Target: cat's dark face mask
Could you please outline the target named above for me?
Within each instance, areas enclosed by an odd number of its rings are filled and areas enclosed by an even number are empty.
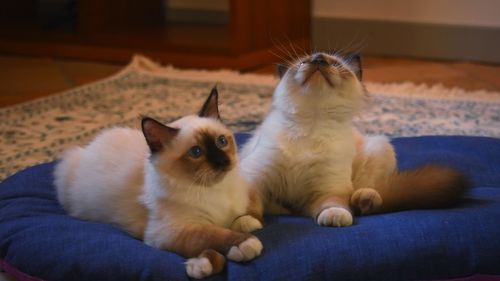
[[[326,54],[328,53],[319,52],[308,56],[306,56],[295,61],[292,65],[280,64],[278,66],[278,76],[283,79],[285,75],[288,75],[295,78],[296,82],[304,86],[309,82],[313,82],[321,78],[319,83],[323,82],[333,87],[342,80],[339,78],[347,79],[354,77],[360,81],[362,78],[361,60],[359,55],[355,54],[351,54],[343,56]]]

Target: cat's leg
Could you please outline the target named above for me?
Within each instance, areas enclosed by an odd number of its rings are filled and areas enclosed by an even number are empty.
[[[233,222],[230,228],[235,231],[247,233],[263,228],[263,206],[262,197],[259,192],[255,189],[251,189],[249,195],[249,204],[247,214],[237,217]]]
[[[187,275],[193,278],[200,279],[208,276],[212,274],[216,274],[220,272],[224,269],[225,262],[225,258],[223,255],[212,249],[206,249],[197,257],[188,259],[185,263]]]
[[[246,233],[249,233],[256,230],[264,228],[261,222],[262,221],[260,221],[251,215],[247,214],[248,215],[243,215],[236,218],[231,225],[231,229],[235,231]]]
[[[351,197],[350,203],[353,209],[357,210],[364,215],[373,213],[380,209],[383,203],[383,201],[378,191],[372,188],[360,188],[355,191]]]
[[[324,226],[332,226],[336,227],[349,226],[353,224],[353,217],[349,205],[349,195],[328,194],[319,197],[312,202],[309,209],[309,213],[316,221],[319,225]]]
[[[355,210],[362,214],[372,214],[380,211],[383,205],[383,197],[379,190],[381,187],[385,186],[388,179],[396,169],[396,158],[394,149],[387,137],[383,136],[366,136],[360,144],[357,150],[357,154],[353,162],[353,185],[355,190],[350,199],[351,207]]]
[[[163,227],[156,227],[151,224],[146,232],[145,242],[153,247],[160,248],[172,251],[189,258],[193,257],[197,257],[205,250],[212,249],[226,256],[228,259],[239,262],[249,261],[260,255],[263,247],[259,239],[251,234],[238,232],[214,225],[200,224],[192,224],[188,225],[182,225]]]

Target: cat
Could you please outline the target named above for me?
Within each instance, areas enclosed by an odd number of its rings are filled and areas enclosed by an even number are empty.
[[[279,70],[281,79],[274,92],[271,110],[241,151],[241,165],[243,174],[250,184],[261,191],[267,213],[289,213],[310,216],[321,226],[349,226],[353,224],[353,213],[367,214],[417,208],[436,208],[449,206],[459,201],[468,187],[467,178],[456,170],[431,164],[409,171],[398,172],[394,148],[386,136],[364,136],[353,126],[353,117],[360,112],[369,95],[361,81],[362,75],[361,61],[358,55],[341,55],[318,52],[304,57],[288,65],[280,65]]]
[[[70,215],[82,219],[115,224],[150,246],[171,251],[188,258],[185,264],[187,274],[194,278],[202,278],[222,271],[225,263],[225,255],[228,259],[239,262],[251,260],[260,255],[263,247],[259,239],[248,232],[262,228],[262,219],[256,197],[240,174],[236,143],[232,132],[221,123],[218,107],[218,90],[214,87],[197,115],[189,115],[165,125],[149,117],[143,117],[141,123],[142,131],[129,128],[113,128],[103,131],[87,147],[78,147],[65,152],[56,166],[54,174],[58,200]]]

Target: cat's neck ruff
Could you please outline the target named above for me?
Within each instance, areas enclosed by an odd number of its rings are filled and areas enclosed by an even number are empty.
[[[146,185],[147,190],[140,199],[149,209],[154,210],[161,204],[165,206],[169,206],[171,212],[177,212],[176,210],[182,211],[176,215],[180,218],[189,219],[197,218],[196,222],[207,222],[228,227],[231,222],[234,215],[244,213],[245,209],[248,204],[248,190],[241,185],[242,179],[239,172],[239,167],[235,167],[227,173],[221,181],[210,186],[200,186],[194,183],[178,182],[164,177],[162,178],[156,174],[152,174],[145,179],[157,183]]]
[[[287,86],[286,83],[280,83],[277,88],[274,94],[275,98],[273,102],[273,107],[268,119],[272,119],[270,123],[276,123],[276,127],[282,127],[284,133],[291,138],[306,137],[320,137],[324,135],[329,138],[333,134],[341,134],[352,130],[352,118],[357,110],[341,100],[340,94],[331,92],[311,93],[304,94],[297,92],[303,90]],[[337,100],[332,102],[332,98]]]

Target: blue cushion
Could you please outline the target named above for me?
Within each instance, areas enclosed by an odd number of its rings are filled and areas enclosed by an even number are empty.
[[[357,218],[354,226],[343,228],[318,227],[310,218],[290,216],[266,216],[266,228],[255,233],[264,243],[263,255],[250,263],[242,264],[230,262],[226,271],[208,280],[396,280],[456,278],[478,274],[500,275],[500,140],[480,137],[414,137],[393,139],[401,169],[407,169],[431,160],[455,167],[469,174],[474,186],[463,205],[449,209],[408,211]],[[27,274],[48,280],[187,280],[182,257],[166,251],[154,249],[131,237],[119,229],[110,225],[84,221],[67,216],[55,198],[52,174],[54,162],[29,168],[5,180],[0,186],[0,258],[10,265]],[[237,135],[239,143],[245,142],[247,135]]]

